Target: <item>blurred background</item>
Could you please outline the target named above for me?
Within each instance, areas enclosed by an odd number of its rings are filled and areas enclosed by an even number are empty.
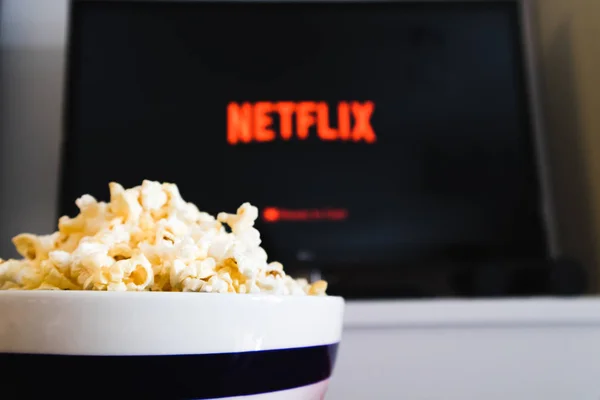
[[[0,255],[15,256],[10,239],[19,232],[53,232],[59,215],[74,213],[74,199],[85,192],[106,200],[110,179],[131,187],[146,179],[177,182],[184,197],[208,212],[231,211],[247,200],[263,209],[258,223],[266,250],[294,275],[328,279],[331,293],[349,298],[346,337],[329,399],[457,398],[584,399],[600,397],[594,378],[600,370],[599,330],[569,330],[561,317],[585,326],[596,324],[595,302],[584,297],[598,293],[600,242],[600,115],[598,23],[600,4],[594,0],[483,1],[310,3],[144,2],[69,2],[65,0],[3,0],[0,4]],[[248,116],[261,113],[271,116],[262,126]],[[532,322],[541,323],[545,330],[531,330]],[[576,363],[583,372],[568,375]]]

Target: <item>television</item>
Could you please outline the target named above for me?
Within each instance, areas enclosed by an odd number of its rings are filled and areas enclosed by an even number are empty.
[[[434,271],[464,271],[491,265],[517,265],[547,262],[555,250],[532,62],[523,1],[141,1],[74,0],[70,7],[61,185],[58,214],[76,214],[74,199],[87,192],[104,201],[108,198],[107,182],[116,181],[129,188],[147,179],[177,183],[184,198],[206,212],[233,211],[245,201],[261,209],[257,226],[270,259],[281,261],[289,273],[327,277],[334,293],[352,297],[399,297],[407,277]]]

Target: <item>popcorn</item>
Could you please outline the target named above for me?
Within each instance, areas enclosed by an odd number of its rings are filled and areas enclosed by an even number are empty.
[[[267,253],[261,246],[260,233],[253,227],[258,215],[258,209],[248,203],[242,204],[235,214],[219,213],[216,218],[199,210],[196,206],[183,200],[176,185],[145,180],[141,186],[125,189],[117,183],[109,183],[110,203],[99,202],[91,195],[84,195],[75,201],[81,213],[73,218],[64,216],[59,219],[58,232],[43,236],[20,234],[12,239],[16,249],[23,256],[22,260],[0,260],[0,290],[91,290],[114,291],[160,291],[234,293],[269,293],[285,295],[326,295],[327,283],[321,280],[312,284],[303,279],[294,279],[285,273],[282,264],[268,261]],[[226,231],[226,224],[232,232]]]

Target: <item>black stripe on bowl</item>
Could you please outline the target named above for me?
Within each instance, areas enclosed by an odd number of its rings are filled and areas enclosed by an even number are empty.
[[[0,386],[6,399],[33,398],[42,399],[51,395],[61,399],[73,398],[82,399],[93,397],[128,399],[211,399],[274,392],[313,384],[329,378],[333,370],[338,344],[311,347],[249,352],[193,355],[143,356],[88,356],[0,353]]]

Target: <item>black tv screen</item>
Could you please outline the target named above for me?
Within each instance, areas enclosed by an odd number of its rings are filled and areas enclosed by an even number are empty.
[[[71,7],[62,188],[59,214],[76,214],[74,199],[86,192],[106,201],[109,180],[133,187],[146,179],[178,183],[183,197],[208,212],[233,211],[246,200],[262,209],[258,227],[270,258],[282,261],[288,270],[330,268],[399,268],[435,262],[541,259],[548,255],[516,2],[323,2],[74,1]]]

